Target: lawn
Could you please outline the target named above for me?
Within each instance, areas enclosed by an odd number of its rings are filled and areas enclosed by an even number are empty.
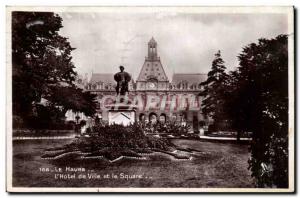
[[[16,187],[196,187],[200,188],[209,187],[230,187],[241,188],[254,187],[250,174],[247,161],[249,157],[248,146],[226,143],[219,143],[196,140],[178,140],[172,140],[176,145],[195,149],[202,151],[194,155],[192,160],[178,161],[167,155],[152,155],[146,156],[149,160],[123,159],[113,163],[100,159],[87,159],[75,158],[76,154],[54,160],[49,160],[41,159],[44,150],[66,144],[72,140],[37,140],[13,141],[13,186]],[[78,179],[79,175],[84,175],[88,176],[92,175],[100,177],[91,179],[84,178]],[[70,179],[54,178],[57,174],[65,175],[69,174]],[[76,172],[67,167],[76,168],[85,168],[84,172]],[[63,172],[58,172],[60,168]],[[75,179],[71,178],[75,175]]]

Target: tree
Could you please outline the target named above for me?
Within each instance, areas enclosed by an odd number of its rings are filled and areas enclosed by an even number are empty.
[[[229,72],[228,78],[228,83],[226,86],[226,93],[224,96],[223,107],[227,117],[230,123],[230,126],[232,129],[237,131],[237,141],[239,142],[242,134],[247,131],[252,131],[252,122],[249,121],[255,117],[255,115],[248,114],[251,109],[251,105],[249,104],[252,98],[248,95],[253,93],[245,86],[245,80],[241,75],[239,70]]]
[[[280,187],[284,188],[288,187],[288,44],[286,35],[280,35],[273,39],[259,39],[258,43],[252,43],[245,47],[238,57],[240,62],[239,67],[229,75],[231,80],[228,86],[228,96],[225,101],[226,110],[234,123],[234,127],[238,130],[253,132],[253,138],[251,146],[251,158],[249,161],[250,168],[252,172],[252,176],[255,177],[258,187]]]
[[[223,103],[224,99],[223,99],[226,93],[226,85],[228,80],[228,76],[225,71],[226,69],[223,59],[221,57],[221,53],[219,50],[215,55],[215,57],[212,63],[211,71],[209,71],[207,80],[203,82],[199,85],[201,85],[205,88],[201,91],[199,95],[204,97],[203,101],[202,102],[202,112],[213,119],[215,124],[217,126],[216,130],[217,129],[221,127],[218,127],[222,121],[224,121],[225,116],[224,115]]]
[[[24,120],[35,115],[33,110],[43,97],[51,102],[58,89],[64,94],[64,90],[76,90],[78,96],[80,91],[73,88],[76,75],[72,61],[71,51],[74,50],[71,46],[67,38],[59,35],[59,31],[62,27],[62,18],[58,15],[51,12],[12,12],[12,66],[13,96],[13,115],[21,116]],[[85,103],[91,103],[92,98],[86,93],[80,92],[84,95],[80,98],[86,100]],[[72,108],[81,109],[73,105]],[[60,103],[60,105],[68,105],[66,104]],[[64,97],[61,101],[65,99]]]
[[[70,87],[63,87],[61,90],[61,87],[56,87],[52,89],[52,93],[47,99],[52,102],[51,103],[52,106],[57,106],[61,107],[61,111],[65,114],[68,110],[72,110],[75,112],[82,112],[86,114],[84,115],[90,116],[94,115],[96,112],[97,104],[96,99],[96,95],[89,92],[85,92],[81,89],[77,87],[73,86],[68,86]]]

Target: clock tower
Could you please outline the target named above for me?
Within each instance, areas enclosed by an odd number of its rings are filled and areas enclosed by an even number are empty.
[[[153,36],[150,41],[148,43],[148,55],[149,56],[145,57],[145,61],[143,65],[137,80],[136,82],[137,88],[135,89],[140,90],[151,90],[155,91],[156,90],[161,91],[166,90],[168,89],[169,81],[164,70],[157,52],[157,43],[154,39]]]

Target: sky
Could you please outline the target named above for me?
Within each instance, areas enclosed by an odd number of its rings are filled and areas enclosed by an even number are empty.
[[[146,12],[127,13],[119,12],[109,13],[90,12],[83,13],[67,12],[62,13],[58,13],[62,18],[64,27],[60,30],[60,34],[69,38],[72,47],[76,48],[72,53],[75,70],[81,75],[96,73],[115,73],[119,71],[119,66],[124,64],[126,72],[129,72],[136,80],[147,55],[147,43],[153,36],[158,44],[158,55],[167,74],[170,80],[173,73],[206,73],[210,70],[212,61],[216,52],[220,50],[223,59],[228,70],[234,69],[238,64],[237,56],[241,52],[243,47],[253,42],[257,42],[258,38],[273,38],[280,34],[288,34],[287,20],[287,16],[283,14],[222,14],[210,13]]]

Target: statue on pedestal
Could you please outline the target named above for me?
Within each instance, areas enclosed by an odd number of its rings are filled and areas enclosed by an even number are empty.
[[[120,72],[119,72],[114,75],[114,79],[117,83],[116,90],[118,97],[119,95],[121,96],[125,96],[128,91],[129,91],[128,88],[128,83],[130,82],[131,78],[130,74],[124,71],[124,67],[122,66],[118,67],[120,68]]]
[[[128,95],[125,95],[129,92],[128,85],[131,79],[131,78],[130,74],[124,71],[124,67],[120,65],[120,72],[119,72],[114,75],[114,79],[117,83],[116,90],[117,94],[117,98],[114,103],[115,104],[109,105],[106,107],[109,108],[108,115],[108,117],[109,125],[114,124],[120,124],[124,126],[127,126],[134,123],[135,121],[135,112],[136,106],[132,105],[130,100],[128,99]]]

